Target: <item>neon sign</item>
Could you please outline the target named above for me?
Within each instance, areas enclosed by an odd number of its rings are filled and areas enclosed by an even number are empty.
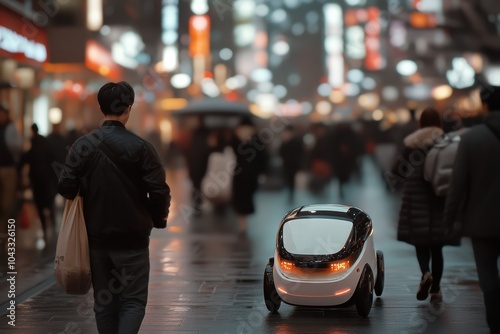
[[[44,62],[47,58],[47,51],[46,46],[19,34],[12,30],[2,26],[0,26],[0,49],[4,50],[11,53],[19,53],[23,55],[27,58],[35,60],[39,62]]]

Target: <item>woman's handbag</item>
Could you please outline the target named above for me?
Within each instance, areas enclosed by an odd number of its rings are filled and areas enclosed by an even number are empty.
[[[83,199],[78,194],[75,199],[66,201],[62,219],[62,224],[60,229],[56,248],[54,274],[59,285],[67,294],[83,295],[89,291],[91,284],[91,273],[89,251],[88,241],[83,211]]]

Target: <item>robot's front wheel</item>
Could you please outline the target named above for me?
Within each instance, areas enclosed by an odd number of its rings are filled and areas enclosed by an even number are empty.
[[[263,284],[264,294],[265,303],[268,310],[273,313],[277,312],[281,305],[281,299],[278,294],[275,287],[274,283],[273,274],[273,265],[274,259],[270,259],[270,260],[266,266],[264,274],[264,280]]]
[[[376,296],[381,296],[384,288],[385,275],[385,271],[384,258],[382,251],[381,252],[380,250],[376,252],[377,256],[377,275],[374,289],[375,291]]]
[[[356,300],[355,304],[358,314],[363,317],[367,317],[371,310],[373,301],[373,283],[374,285],[373,273],[370,267],[366,265],[361,275],[356,294]]]

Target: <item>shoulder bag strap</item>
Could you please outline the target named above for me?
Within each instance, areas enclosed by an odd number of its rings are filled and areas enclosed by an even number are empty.
[[[105,156],[107,156],[112,163],[116,166],[119,171],[137,187],[140,189],[140,188],[137,176],[135,176],[132,170],[127,166],[123,164],[113,150],[106,144],[102,141],[98,146]]]

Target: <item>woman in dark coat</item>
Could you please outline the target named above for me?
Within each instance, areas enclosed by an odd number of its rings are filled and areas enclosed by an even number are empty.
[[[246,232],[247,228],[247,216],[255,211],[254,202],[254,195],[258,187],[258,178],[260,174],[264,172],[267,165],[267,153],[265,145],[259,139],[254,125],[251,119],[245,117],[236,129],[233,139],[232,145],[236,158],[236,164],[234,170],[232,189],[232,203],[234,208],[238,215],[240,233]]]
[[[38,127],[34,123],[31,128],[33,135],[31,139],[31,149],[22,156],[20,164],[20,169],[24,164],[29,164],[29,176],[33,193],[33,197],[38,213],[44,234],[46,240],[48,227],[45,211],[47,209],[49,213],[49,217],[53,231],[55,232],[55,212],[54,201],[57,194],[57,187],[58,175],[52,165],[57,159],[53,149],[50,146],[46,138],[38,133]]]
[[[295,181],[296,175],[303,165],[304,153],[304,146],[302,137],[295,134],[293,126],[289,125],[285,129],[282,134],[282,142],[279,148],[279,154],[282,160],[282,168],[285,184],[289,192],[288,199],[291,203],[293,201],[295,190]]]
[[[417,295],[417,300],[425,300],[431,293],[431,301],[439,301],[443,299],[440,290],[440,282],[442,277],[444,264],[442,250],[446,240],[442,220],[445,201],[445,197],[439,197],[435,195],[431,185],[423,176],[425,158],[432,145],[443,133],[441,126],[441,119],[439,113],[434,108],[427,108],[422,113],[420,120],[420,128],[404,139],[404,148],[393,169],[393,173],[404,179],[402,198],[402,204],[399,216],[397,239],[415,246],[417,258],[422,274],[420,285]],[[432,272],[429,265],[432,258]]]
[[[333,130],[331,142],[331,150],[333,170],[333,176],[339,180],[339,195],[342,199],[344,195],[344,185],[347,183],[351,176],[357,169],[358,159],[362,152],[362,145],[357,135],[352,128],[350,124],[344,123],[336,126]]]

